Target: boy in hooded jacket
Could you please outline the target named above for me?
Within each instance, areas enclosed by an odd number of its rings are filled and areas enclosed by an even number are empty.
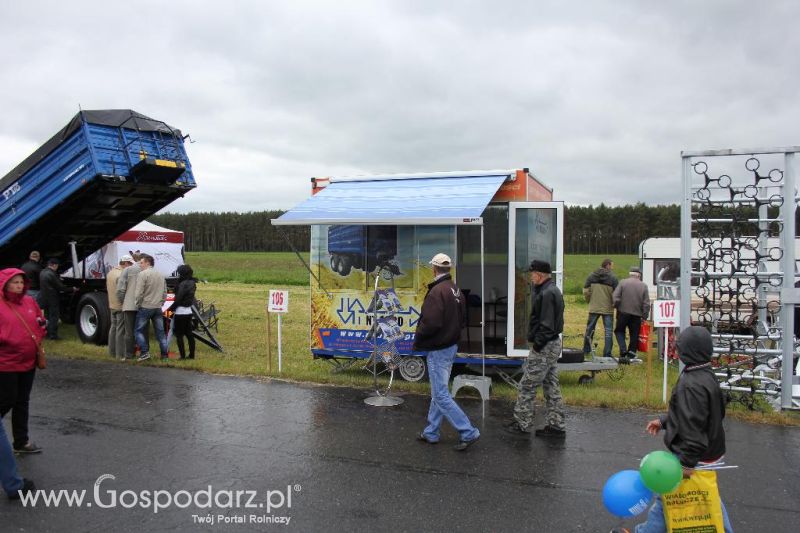
[[[665,430],[664,444],[679,460],[683,468],[683,477],[687,479],[693,474],[695,466],[717,462],[722,459],[725,452],[725,435],[722,423],[725,415],[725,399],[711,367],[711,357],[713,353],[713,340],[707,329],[693,325],[683,331],[677,341],[677,349],[681,360],[685,366],[672,392],[667,413],[648,422],[645,430],[652,435],[657,435],[660,430]],[[667,532],[661,499],[657,497],[648,514],[647,522],[636,526],[635,533]],[[721,505],[725,532],[733,532],[724,504]]]

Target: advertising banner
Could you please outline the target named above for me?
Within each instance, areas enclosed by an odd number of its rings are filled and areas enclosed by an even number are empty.
[[[70,269],[63,273],[64,277],[84,278],[84,262],[85,266],[85,279],[104,279],[107,272],[119,263],[120,258],[124,255],[133,255],[137,253],[145,253],[152,256],[155,261],[154,268],[166,277],[176,277],[176,268],[184,263],[183,232],[166,229],[146,222],[142,222],[113,241],[94,252],[78,264],[77,275]]]
[[[446,253],[454,257],[455,233],[452,227],[420,226],[312,226],[312,244],[311,255],[312,267],[320,282],[312,281],[311,313],[311,348],[340,352],[372,352],[374,345],[374,335],[379,329],[378,345],[389,335],[395,336],[395,344],[401,354],[411,353],[415,331],[428,283],[433,282],[433,272],[428,262],[436,253]],[[380,276],[377,287],[384,291],[391,289],[397,303],[391,313],[394,322],[389,323],[381,319],[386,314],[383,310],[378,313],[378,325],[371,305],[374,294],[376,276]]]

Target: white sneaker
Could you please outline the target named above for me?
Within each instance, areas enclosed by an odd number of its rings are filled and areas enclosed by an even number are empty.
[[[138,357],[138,361],[140,362],[148,360],[151,357],[149,353],[143,353]]]

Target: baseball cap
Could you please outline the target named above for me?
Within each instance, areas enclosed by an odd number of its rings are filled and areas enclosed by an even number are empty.
[[[437,253],[432,259],[429,263],[434,266],[441,267],[451,267],[452,265],[451,258],[447,255],[443,253]]]
[[[629,268],[629,272],[632,273],[636,273],[641,274],[641,269],[637,266],[633,266]]]
[[[49,258],[47,262],[48,265],[59,265],[62,263],[61,262],[58,258],[52,257],[53,258]]]
[[[549,262],[538,260],[533,260],[530,265],[529,270],[531,272],[538,272],[548,274],[552,273],[551,266]]]
[[[127,254],[121,256],[119,262],[126,262],[133,263],[134,261],[131,255]]]

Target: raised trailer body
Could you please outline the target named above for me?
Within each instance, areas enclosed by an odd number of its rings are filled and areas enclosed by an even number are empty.
[[[134,226],[193,189],[196,185],[180,130],[131,110],[80,111],[57,133],[0,180],[0,266],[18,266],[26,260],[31,250],[39,250],[44,258],[55,257],[62,259],[62,269],[70,268]],[[76,269],[74,277],[63,281],[80,289],[75,295],[67,295],[62,310],[62,319],[70,322],[85,314],[96,319],[90,335],[78,328],[83,340],[101,344],[106,342],[108,309],[105,281],[86,274],[84,268]]]
[[[18,265],[25,261],[30,250],[39,250],[44,257],[68,257],[68,244],[75,241],[79,254],[87,255],[195,188],[195,182],[180,130],[131,110],[80,111],[64,128],[0,180],[0,265]]]

